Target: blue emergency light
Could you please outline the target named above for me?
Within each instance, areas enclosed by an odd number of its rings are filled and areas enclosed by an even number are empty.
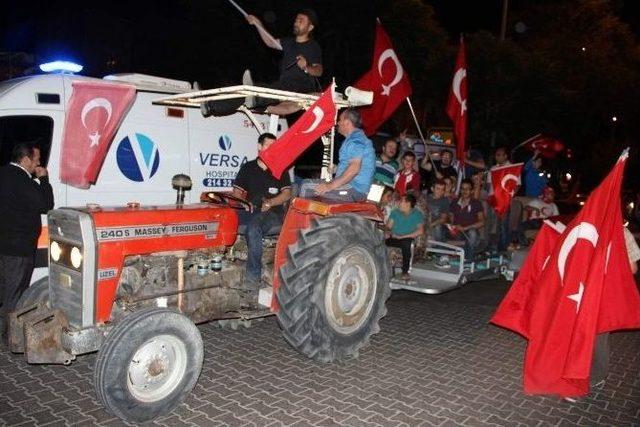
[[[49,73],[57,72],[62,73],[77,73],[83,70],[83,66],[69,61],[61,61],[56,61],[40,64],[39,67],[41,71]]]

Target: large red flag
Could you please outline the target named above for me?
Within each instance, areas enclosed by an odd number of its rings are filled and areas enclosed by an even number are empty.
[[[111,143],[127,111],[135,98],[135,87],[128,85],[116,85],[112,83],[77,81],[72,83],[73,91],[69,102],[63,134],[60,162],[60,178],[61,182],[80,188],[87,188],[96,181],[98,174]]]
[[[555,223],[545,220],[535,240],[517,277],[499,306],[491,320],[492,323],[517,332],[526,338],[530,338],[530,330],[529,325],[532,296],[537,290],[535,286],[543,270],[548,263],[552,252],[561,234],[566,228],[561,222]]]
[[[446,110],[454,125],[454,134],[456,138],[456,155],[460,162],[464,164],[464,157],[466,140],[467,120],[467,70],[465,50],[463,38],[461,37],[460,42],[460,46],[456,61],[452,83]]]
[[[389,118],[401,103],[413,93],[408,76],[401,64],[388,36],[379,21],[377,22],[372,68],[353,85],[359,89],[373,92],[373,104],[360,109],[363,122],[363,130],[368,135],[373,134],[380,125]]]
[[[525,393],[556,394],[567,397],[585,396],[589,389],[589,376],[596,334],[622,329],[640,328],[640,296],[631,272],[623,235],[620,196],[622,176],[627,156],[625,152],[611,172],[589,198],[580,212],[571,222],[558,240],[548,261],[531,287],[528,315],[529,342],[525,356],[524,379]]]
[[[260,152],[259,157],[267,166],[275,177],[280,178],[283,172],[315,141],[334,126],[336,113],[336,106],[334,100],[334,83],[330,86],[288,130],[273,144]]]
[[[521,171],[523,163],[505,165],[491,168],[491,179],[493,190],[493,194],[489,201],[498,215],[502,216],[508,209],[512,198],[515,193],[517,187],[520,183]]]

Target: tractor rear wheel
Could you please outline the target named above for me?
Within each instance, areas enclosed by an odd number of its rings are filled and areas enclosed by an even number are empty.
[[[311,358],[326,362],[345,359],[349,357],[357,357],[359,349],[367,344],[371,335],[379,332],[379,321],[386,313],[385,301],[390,295],[389,281],[390,275],[386,249],[382,232],[376,228],[373,222],[359,216],[350,214],[312,220],[310,228],[302,231],[297,242],[288,248],[288,260],[280,270],[280,284],[276,296],[279,305],[278,320],[286,340],[297,350]]]

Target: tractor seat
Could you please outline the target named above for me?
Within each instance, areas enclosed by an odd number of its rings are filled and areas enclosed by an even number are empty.
[[[271,228],[265,233],[264,232],[264,236],[276,236],[280,234],[281,229],[281,225],[278,225]],[[240,235],[246,235],[246,225],[239,225],[238,227],[237,234]]]

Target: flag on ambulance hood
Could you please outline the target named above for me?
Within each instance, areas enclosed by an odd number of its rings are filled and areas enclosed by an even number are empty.
[[[621,183],[627,156],[625,151],[605,180],[590,195],[583,208],[558,237],[554,237],[553,250],[545,257],[542,264],[536,261],[537,272],[528,275],[526,310],[522,315],[527,316],[526,320],[513,323],[518,314],[509,313],[510,304],[501,304],[495,316],[496,323],[523,333],[529,340],[525,356],[524,377],[524,392],[534,394],[557,394],[564,397],[582,397],[589,392],[589,378],[596,334],[617,330],[640,328],[640,296],[632,275],[624,238],[620,199]]]
[[[396,53],[388,36],[384,30],[380,22],[377,22],[373,57],[371,69],[356,82],[353,86],[359,89],[373,92],[373,104],[360,108],[363,124],[363,130],[368,135],[375,133],[376,129],[390,117],[398,107],[412,92],[410,81]]]
[[[117,85],[112,83],[76,81],[72,83],[73,91],[67,109],[66,119],[63,133],[60,163],[60,181],[75,187],[85,189],[96,182],[98,174],[114,137],[126,113],[132,104],[136,94],[135,87],[128,85]]]
[[[313,143],[334,126],[337,111],[334,99],[334,91],[335,85],[331,84],[327,89],[291,127],[275,142],[259,153],[259,157],[267,166],[273,175],[279,179],[284,171]]]

